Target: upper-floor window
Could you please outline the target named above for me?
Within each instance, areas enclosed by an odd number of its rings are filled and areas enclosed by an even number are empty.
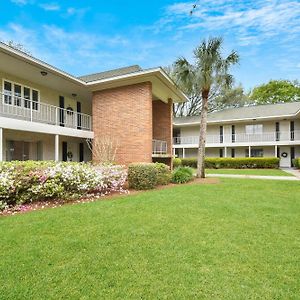
[[[263,132],[263,125],[261,124],[250,124],[252,125],[247,125],[245,126],[245,130],[246,134],[262,134]]]
[[[37,90],[30,87],[24,86],[20,84],[6,80],[3,80],[3,103],[6,104],[22,107],[28,108],[30,109],[32,105],[32,110],[38,110],[38,104],[40,97],[40,92]]]

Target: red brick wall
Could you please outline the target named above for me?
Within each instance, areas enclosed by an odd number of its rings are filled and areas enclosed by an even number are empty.
[[[118,148],[116,158],[116,162],[122,164],[128,164],[132,162],[152,162],[152,86],[150,82],[146,82],[133,85],[94,92],[93,97],[93,128],[96,140],[103,138],[111,137],[118,142]],[[93,160],[100,160],[93,155]]]
[[[172,155],[172,100],[171,100],[167,103],[158,100],[154,100],[156,101],[153,101],[153,139],[155,139],[167,141],[167,146],[168,154]]]

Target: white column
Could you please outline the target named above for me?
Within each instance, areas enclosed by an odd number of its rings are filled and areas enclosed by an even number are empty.
[[[274,156],[277,157],[277,150],[278,146],[276,144],[275,147],[275,151]]]
[[[55,161],[59,161],[59,136],[57,133],[55,136]]]
[[[224,156],[226,159],[227,155],[227,147],[224,147]]]
[[[251,146],[248,147],[249,151],[248,149],[249,153],[249,157],[251,157]]]
[[[0,128],[0,161],[3,161],[3,128]]]
[[[185,159],[185,148],[182,148],[183,159],[184,157]]]

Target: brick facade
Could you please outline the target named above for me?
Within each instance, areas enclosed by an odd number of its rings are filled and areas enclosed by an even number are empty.
[[[152,86],[150,82],[145,82],[138,84],[99,91],[93,93],[93,128],[96,141],[102,138],[111,138],[118,143],[116,159],[117,163],[126,165],[132,162],[152,162]],[[93,160],[100,160],[93,154]]]

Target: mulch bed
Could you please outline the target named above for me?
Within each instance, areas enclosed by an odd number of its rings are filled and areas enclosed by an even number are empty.
[[[64,205],[75,205],[81,203],[88,203],[98,201],[105,201],[114,200],[120,197],[130,195],[134,195],[145,192],[144,190],[138,190],[128,189],[123,192],[113,192],[109,194],[103,195],[94,195],[86,197],[83,197],[79,199],[70,200],[62,199],[52,200],[38,201],[33,203],[29,203],[14,207],[4,211],[0,212],[0,216],[9,216],[17,214],[26,213],[32,211],[54,208],[60,207]],[[221,181],[217,178],[195,178],[194,180],[188,183],[184,184],[175,184],[171,183],[167,185],[158,186],[153,190],[162,190],[184,185],[203,184],[217,184]]]

